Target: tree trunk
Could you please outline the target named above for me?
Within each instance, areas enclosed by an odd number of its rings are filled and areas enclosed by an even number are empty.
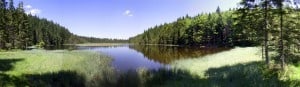
[[[298,46],[297,44],[298,51],[299,53],[300,49],[299,44]]]
[[[284,70],[285,60],[284,54],[284,50],[283,35],[283,10],[282,1],[280,4],[280,39],[281,37],[280,42],[280,51],[281,65],[282,70]]]
[[[262,59],[264,59],[264,45],[262,45],[262,51],[261,49],[262,55]]]
[[[270,59],[269,61],[268,48],[268,0],[266,0],[265,3],[265,27],[264,31],[265,29],[264,36],[265,40],[264,38],[264,43],[265,49],[264,48],[265,51],[265,55],[267,66],[269,66],[269,63]]]

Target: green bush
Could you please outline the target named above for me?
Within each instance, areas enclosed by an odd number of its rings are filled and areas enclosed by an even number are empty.
[[[46,45],[44,41],[40,41],[37,45],[38,48],[44,48]]]

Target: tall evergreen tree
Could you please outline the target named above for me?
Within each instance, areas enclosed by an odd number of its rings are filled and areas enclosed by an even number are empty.
[[[5,19],[6,12],[5,14],[6,10],[6,1],[5,0],[1,0],[0,3],[0,49],[4,48],[5,46],[6,41],[5,36],[6,38],[5,33],[5,25],[6,27],[5,23],[6,22]]]
[[[28,15],[25,12],[23,6],[23,2],[20,2],[16,8],[14,4],[13,0],[9,0],[8,4],[5,0],[1,0],[0,3],[0,49],[24,49],[31,45],[36,45],[42,43],[46,45],[55,46],[59,46],[68,43],[74,42],[78,43],[89,42],[126,42],[126,40],[115,40],[105,39],[93,38],[89,40],[91,38],[87,37],[83,37],[75,35],[71,33],[64,27],[58,24],[53,22],[46,19],[43,19],[36,16]],[[71,42],[69,38],[73,38]]]

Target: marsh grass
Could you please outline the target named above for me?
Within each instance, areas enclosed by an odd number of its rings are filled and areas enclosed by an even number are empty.
[[[280,74],[282,73],[275,69],[269,69],[264,66],[264,63],[261,58],[260,53],[260,49],[256,47],[236,47],[234,49],[202,57],[190,59],[178,60],[171,63],[171,67],[167,68],[163,68],[156,70],[148,70],[145,68],[141,68],[135,71],[129,71],[126,73],[117,73],[111,65],[112,59],[104,55],[88,51],[75,51],[57,50],[49,51],[43,50],[21,51],[0,52],[0,86],[14,86],[51,87],[127,87],[296,87],[300,86],[299,74],[300,70],[299,66],[292,65],[288,66],[289,71],[287,75],[288,79],[281,80]]]
[[[255,47],[246,47],[240,48],[242,47],[238,47],[231,49],[231,50],[218,53],[212,55],[208,55],[203,57],[198,58],[179,60],[175,61],[170,65],[174,68],[177,69],[186,70],[196,75],[200,76],[204,76],[204,72],[211,68],[216,68],[224,66],[228,66],[238,64],[252,62],[258,61],[262,61],[262,59],[259,52],[260,52],[259,48]]]
[[[24,51],[4,52],[0,53],[0,59],[23,59],[23,61],[14,63],[14,69],[10,71],[4,73],[13,75],[28,74],[36,74],[48,72],[54,72],[62,70],[74,70],[85,71],[87,70],[82,70],[80,69],[85,69],[94,68],[98,66],[97,64],[99,64],[99,66],[108,66],[111,61],[111,59],[107,58],[107,56],[98,55],[98,54],[86,51],[72,51],[58,50],[54,51],[38,50],[35,50],[31,51]],[[87,62],[92,62],[89,64],[84,64]],[[90,64],[95,64],[93,65]]]
[[[5,86],[9,85],[16,86],[21,83],[24,85],[33,86],[50,86],[55,87],[70,86],[74,86],[79,85],[76,87],[82,86],[83,83],[86,86],[97,86],[109,84],[114,82],[114,79],[110,79],[115,77],[114,68],[110,66],[112,59],[107,56],[101,54],[88,51],[76,51],[56,50],[52,51],[42,50],[33,50],[31,51],[18,51],[0,52],[0,65],[1,70],[0,81],[8,81],[5,83],[0,83],[0,85]],[[80,84],[74,84],[78,82]]]
[[[274,70],[267,70],[267,68],[263,66],[264,62],[256,61],[252,62],[243,63],[232,65],[228,65],[216,68],[210,68],[206,71],[202,72],[204,77],[201,77],[196,74],[196,75],[187,70],[173,69],[146,70],[142,69],[132,73],[132,71],[122,75],[118,81],[118,87],[296,87],[300,86],[299,81],[291,80],[281,80],[278,76],[278,71]]]
[[[131,71],[122,75],[118,81],[120,85],[117,87],[296,87],[300,86],[299,80],[294,79],[299,78],[297,74],[292,74],[294,78],[289,78],[286,80],[282,80],[280,76],[281,72],[275,69],[268,69],[264,64],[263,60],[260,55],[260,48],[256,47],[237,47],[231,50],[222,52],[215,54],[193,59],[187,59],[175,61],[171,64],[171,68],[166,69],[164,68],[158,70],[154,70],[140,69],[135,72]],[[294,68],[297,70],[300,70],[299,66]],[[294,73],[299,73],[299,71],[294,71]]]

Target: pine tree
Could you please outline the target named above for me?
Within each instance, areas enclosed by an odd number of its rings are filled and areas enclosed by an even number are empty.
[[[6,10],[6,1],[5,0],[1,0],[0,3],[0,49],[1,49],[5,48],[5,44],[6,42],[5,37],[6,39],[5,30],[5,25],[6,27],[5,22],[5,16],[6,12],[5,14]]]
[[[15,44],[15,39],[16,35],[15,37],[16,30],[15,27],[16,29],[15,25],[16,27],[16,23],[14,19],[15,17],[14,18],[15,14],[15,10],[13,0],[10,0],[8,10],[6,13],[5,18],[6,19],[5,34],[7,38],[6,39],[6,48],[10,49],[14,48]]]
[[[25,49],[29,43],[30,36],[28,35],[31,35],[27,33],[29,33],[29,24],[27,15],[26,15],[24,10],[23,7],[23,2],[20,2],[17,9],[18,26],[17,28],[18,32],[15,34],[17,34],[16,41],[18,43],[17,46],[18,48]]]

